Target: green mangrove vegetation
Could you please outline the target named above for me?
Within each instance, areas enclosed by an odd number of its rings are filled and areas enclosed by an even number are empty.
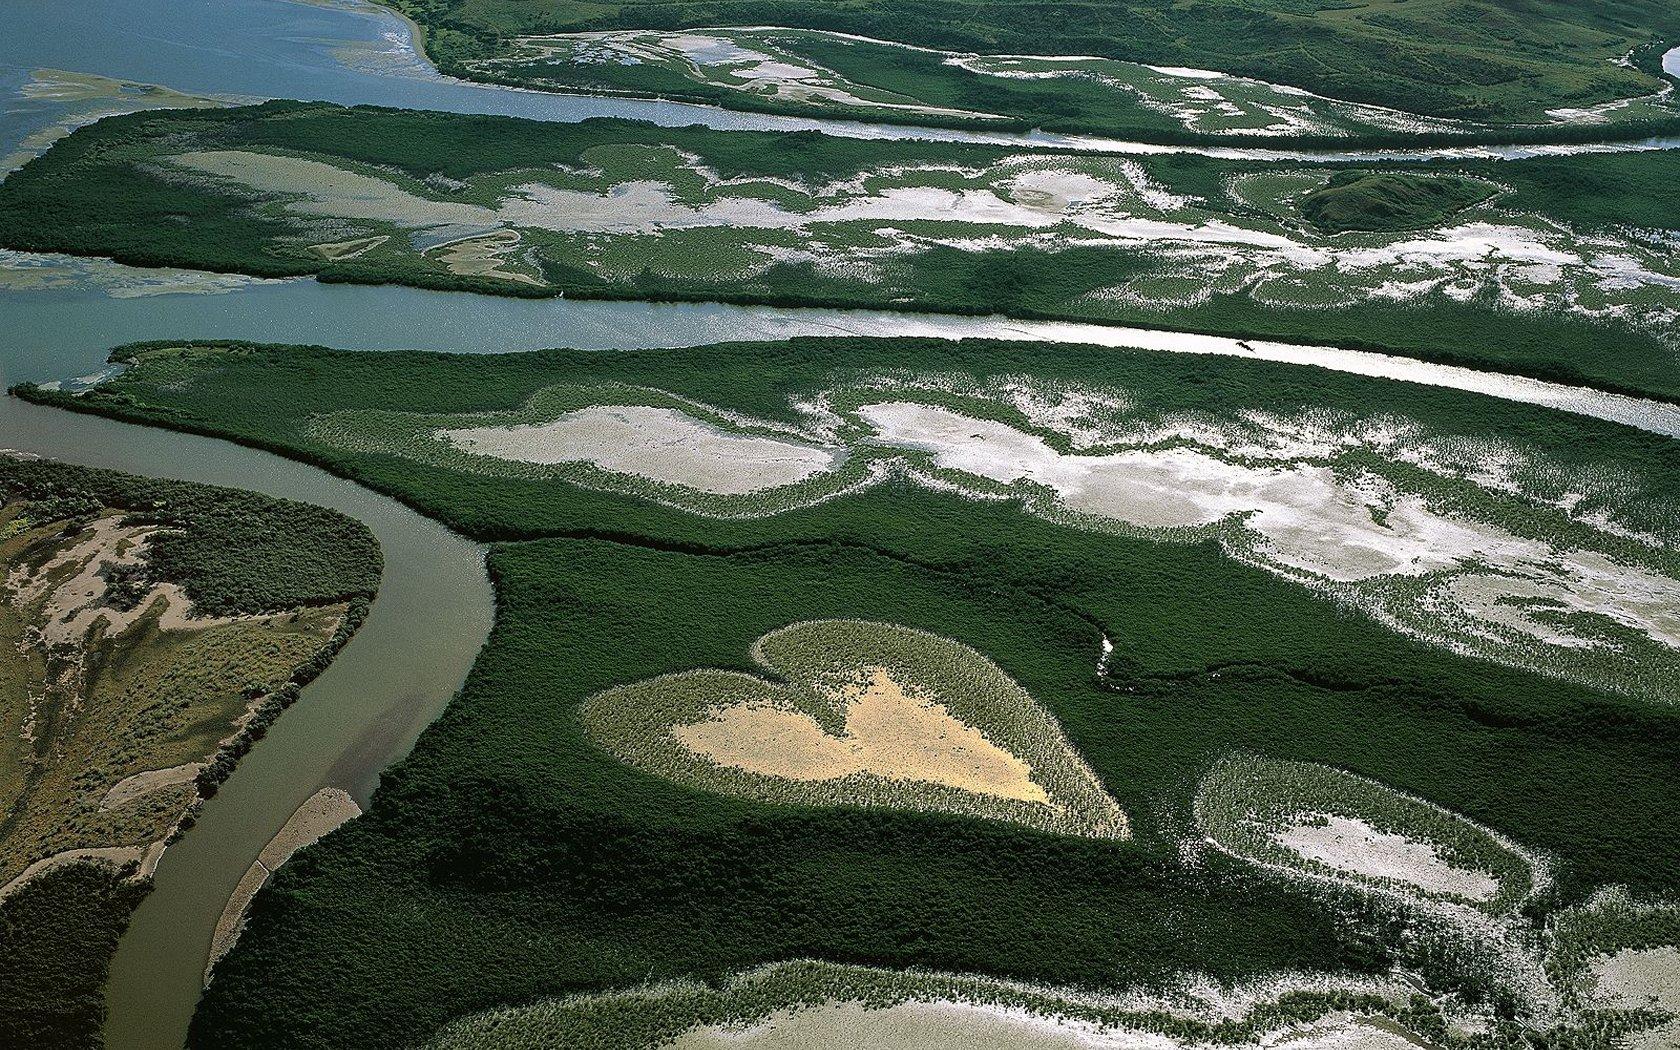
[[[95,375],[12,387],[33,419],[52,408],[241,443],[308,463],[427,515],[333,483],[337,512],[249,493],[0,454],[0,1047],[82,1050],[152,1041],[202,1050],[764,1050],[790,1046],[1313,1050],[1670,1050],[1680,1033],[1680,148],[1680,8],[1670,0],[1132,0],[1082,5],[1043,0],[377,0],[413,26],[380,9],[252,6],[164,36],[204,57],[150,85],[23,64],[0,132],[20,145],[0,186],[0,260],[66,331],[22,352],[24,376],[98,326],[142,323],[167,339],[118,345]],[[577,341],[678,343],[739,316],[759,330],[878,332],[654,349],[503,351],[551,320]],[[393,352],[192,337],[263,321],[324,332],[341,316],[264,313],[373,302],[342,339]],[[194,310],[89,300],[191,288],[234,296]],[[366,620],[365,643],[291,713]],[[497,306],[472,295],[638,304]],[[356,292],[279,281],[410,286]]]
[[[144,883],[132,879],[132,873],[94,864],[71,864],[45,871],[0,901],[0,1011],[0,1033],[9,1045],[90,1050],[104,1045],[99,1035],[105,1014],[105,985],[111,958],[135,908],[147,892]]]
[[[1375,173],[1352,171],[1335,173],[1325,184],[1307,193],[1299,202],[1300,214],[1319,229],[1328,232],[1420,229],[1435,226],[1454,213],[1488,198],[1493,189],[1461,178],[1389,172]]]
[[[617,120],[556,123],[272,102],[259,107],[131,115],[79,130],[0,185],[0,246],[112,257],[122,262],[536,296],[689,300],[864,307],[1080,320],[1367,348],[1668,398],[1680,395],[1673,376],[1676,273],[1671,251],[1676,152],[1455,165],[1456,172],[1298,169],[1197,157],[1130,159],[1013,152],[987,147],[656,127]],[[1614,201],[1579,191],[1581,185],[1618,186]]]
[[[1267,4],[1236,0],[1208,0],[1166,8],[1134,2],[1069,8],[1035,0],[1004,0],[962,5],[933,0],[909,7],[875,2],[788,4],[775,0],[734,0],[726,4],[655,0],[604,4],[559,0],[514,4],[492,0],[385,0],[420,25],[428,55],[447,73],[517,85],[674,96],[740,108],[865,112],[874,120],[898,111],[921,123],[950,123],[972,110],[1064,130],[1135,134],[1245,130],[1244,121],[1213,129],[1168,120],[1177,97],[1149,93],[1147,73],[1164,68],[1222,72],[1428,117],[1511,124],[1557,121],[1557,110],[1578,109],[1657,92],[1656,55],[1680,34],[1674,13],[1655,0],[1625,0],[1586,7],[1549,0],[1516,9],[1480,0],[1433,0],[1403,5]],[[1041,80],[993,75],[1054,65],[1071,66],[1074,75]],[[803,90],[784,90],[760,65],[768,61],[803,72],[789,79]],[[953,63],[917,48],[932,48],[990,61]],[[1413,130],[1411,125],[1378,125],[1365,131]],[[769,31],[729,27],[798,27]],[[604,46],[628,38],[632,47]]]
[[[1544,1029],[1600,1045],[1654,1019],[1625,1007],[1559,1014],[1537,937],[1614,886],[1636,903],[1674,896],[1672,699],[1551,667],[1469,657],[1363,607],[1336,586],[1302,586],[1312,547],[1293,532],[1239,534],[1135,522],[1130,504],[1069,504],[1051,472],[1024,486],[987,472],[1006,453],[1065,468],[1216,461],[1298,484],[1314,469],[1408,485],[1436,516],[1577,552],[1595,543],[1620,570],[1670,574],[1676,468],[1671,442],[1626,428],[1452,392],[1255,362],[1015,344],[839,339],[672,350],[473,356],[226,344],[160,344],[116,352],[129,368],[81,397],[25,388],[31,399],[259,444],[324,465],[490,540],[497,626],[464,692],[383,782],[370,812],[273,878],[194,1019],[194,1046],[395,1046],[423,1042],[451,1021],[508,1004],[563,997],[508,1031],[607,1033],[624,1010],[677,1028],[763,1014],[705,1002],[647,1012],[625,988],[710,981],[793,960],[974,975],[1094,993],[1204,976],[1239,985],[1281,973],[1317,973],[1325,998],[1288,999],[1283,1016],[1304,1021],[1347,1007],[1451,1044],[1451,1017],[1482,1016],[1497,1047]],[[1051,716],[1130,826],[1124,842],[1044,833],[1004,821],[716,790],[652,769],[591,732],[591,716],[631,718],[602,700],[643,682],[702,682],[709,674],[764,681],[755,642],[809,620],[902,625],[978,652]],[[584,389],[605,406],[686,409],[721,438],[778,440],[903,460],[870,484],[723,517],[637,478],[670,468],[652,441],[631,462],[573,442]],[[1266,756],[1291,794],[1257,802],[1294,856],[1335,871],[1348,845],[1370,837],[1398,869],[1312,881],[1251,851],[1196,846],[1209,788],[1235,755]],[[1607,630],[1594,645],[1619,667],[1662,656],[1626,605],[1554,612],[1579,592],[1461,607],[1551,653],[1560,632]],[[336,440],[356,419],[397,424],[408,415],[442,447],[474,435],[463,456],[415,457],[409,444]],[[948,418],[992,443],[960,451],[908,426]],[[1421,1005],[1382,983],[1394,964],[1416,973],[1448,1006]],[[1497,916],[1420,922],[1418,910],[1452,894]],[[817,975],[772,1008],[860,995]],[[1367,891],[1395,870],[1437,887],[1434,896]],[[1402,536],[1409,504],[1397,492],[1379,526]],[[574,394],[533,416],[519,412],[556,385]],[[439,1036],[445,1045],[479,1045],[470,1024]],[[568,454],[590,461],[595,476],[561,470]],[[1627,542],[1596,539],[1604,513]],[[1497,483],[1462,467],[1505,463]],[[600,1045],[642,1045],[633,1026]]]

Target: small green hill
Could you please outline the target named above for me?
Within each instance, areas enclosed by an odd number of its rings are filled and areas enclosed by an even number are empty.
[[[1414,230],[1434,225],[1454,213],[1488,198],[1492,194],[1485,183],[1452,175],[1428,175],[1385,172],[1351,171],[1337,173],[1323,186],[1307,194],[1298,205],[1301,215],[1322,232]]]

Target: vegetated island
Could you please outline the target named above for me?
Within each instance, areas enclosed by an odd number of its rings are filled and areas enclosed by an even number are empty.
[[[1622,571],[1680,572],[1588,532],[1600,511],[1630,533],[1673,536],[1672,443],[1614,425],[1447,391],[1272,364],[995,343],[812,339],[679,350],[458,355],[223,344],[156,345],[120,353],[132,366],[80,398],[26,389],[25,396],[156,425],[212,432],[312,460],[490,540],[498,623],[463,694],[385,779],[370,809],[260,896],[193,1022],[192,1045],[473,1046],[609,1037],[634,1046],[792,1013],[813,1022],[854,1005],[992,1003],[1186,1040],[1243,1041],[1344,1016],[1453,1047],[1465,1030],[1517,1047],[1533,1032],[1598,1048],[1661,1021],[1606,990],[1659,968],[1676,936],[1672,761],[1680,742],[1661,670],[1619,683],[1593,675],[1673,658],[1623,606],[1565,615],[1544,600],[1481,601],[1479,586],[1455,592],[1481,630],[1522,643],[1508,661],[1474,658],[1301,583],[1315,525],[1341,497],[1313,500],[1283,533],[1243,534],[1137,525],[1125,500],[1065,513],[1051,484],[986,483],[1006,455],[1085,474],[1182,461],[1303,481],[1329,457],[1367,488],[1425,485],[1441,515],[1536,541],[1600,544]],[[982,815],[720,790],[659,771],[591,730],[590,705],[628,686],[764,674],[752,647],[793,623],[889,624],[955,642],[986,659],[1040,705],[1127,820],[1127,839],[1054,833]],[[716,694],[671,720],[699,749],[754,765],[713,728],[732,707]],[[1592,625],[1639,659],[1568,665],[1568,633]],[[859,681],[838,678],[849,721],[802,706],[861,762],[874,761],[849,720]],[[1405,530],[1421,519],[1398,487],[1388,526],[1360,506],[1337,527]],[[917,469],[820,491],[800,487],[891,457]],[[669,425],[693,439],[665,455],[657,438]],[[1174,1011],[1139,994],[1178,983]],[[1520,563],[1508,575],[1540,586],[1543,567]],[[637,713],[607,705],[597,713],[628,727]],[[950,458],[976,434],[992,443]]]
[[[736,0],[727,4],[639,0],[610,4],[555,0],[511,6],[455,0],[382,0],[416,23],[425,52],[447,74],[523,87],[677,98],[741,109],[942,125],[1021,126],[1172,141],[1239,136],[1353,137],[1367,143],[1490,131],[1557,133],[1559,124],[1602,134],[1611,122],[1649,117],[1648,133],[1670,124],[1658,56],[1680,36],[1680,20],[1659,2],[1631,0],[1588,8],[1551,0],[1515,11],[1479,0],[1434,0],[1379,10],[1322,3],[1285,7],[1220,0],[1167,9],[1135,2],[1081,8],[1076,17],[1043,0],[1001,0],[976,5],[934,0],[911,9],[874,0],[791,5],[777,0]]]
[[[991,147],[679,128],[600,118],[575,124],[279,102],[254,107],[120,116],[77,131],[0,184],[0,246],[110,257],[125,263],[535,296],[857,307],[1100,322],[1369,349],[1670,399],[1680,396],[1671,365],[1676,263],[1659,236],[1680,212],[1680,151],[1546,158],[1407,170],[1289,167],[1186,156],[1135,159],[1012,151]]]
[[[0,663],[0,793],[5,800],[0,849],[0,1044],[45,1048],[99,1046],[108,963],[164,847],[191,826],[195,809],[355,632],[378,585],[382,563],[377,543],[365,526],[336,512],[244,492],[10,456],[0,460],[0,560],[5,574],[0,626],[5,657]]]

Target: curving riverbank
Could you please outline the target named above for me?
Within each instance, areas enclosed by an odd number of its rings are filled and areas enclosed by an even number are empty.
[[[340,787],[365,804],[383,769],[401,757],[459,687],[489,630],[493,609],[482,548],[391,500],[303,464],[221,441],[169,433],[31,406],[9,398],[0,407],[0,443],[66,461],[161,477],[231,486],[322,505],[356,517],[374,530],[386,558],[382,587],[360,631],[203,808],[193,829],[165,852],[154,877],[154,888],[137,912],[112,966],[107,1045],[132,1050],[179,1047],[199,992],[215,925],[245,870],[300,804],[322,787]]]

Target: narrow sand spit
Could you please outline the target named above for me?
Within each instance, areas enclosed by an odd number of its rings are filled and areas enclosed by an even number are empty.
[[[242,929],[244,918],[252,900],[273,872],[282,866],[298,850],[313,843],[362,813],[359,805],[342,788],[321,788],[300,806],[263,849],[231,895],[214,932],[210,954],[204,975],[205,985],[209,983],[214,967],[234,946]]]
[[[1594,960],[1591,967],[1596,986],[1594,1005],[1601,1008],[1652,1009],[1680,1015],[1680,948],[1670,945],[1645,949],[1626,949]],[[1629,1050],[1665,1050],[1680,1045],[1680,1017],[1676,1016],[1665,1024],[1634,1034],[1628,1042]]]
[[[600,469],[721,495],[739,495],[795,483],[832,469],[840,454],[833,449],[770,437],[727,433],[674,409],[637,405],[593,406],[572,411],[544,424],[437,430],[436,436],[471,454],[545,465],[585,461]]]
[[[756,774],[805,781],[833,780],[862,773],[891,781],[917,781],[947,786],[978,794],[1049,806],[1051,800],[1022,759],[990,742],[981,731],[955,718],[944,705],[913,690],[907,691],[882,668],[869,668],[865,684],[844,686],[834,697],[845,705],[846,734],[831,737],[812,716],[768,703],[748,703],[713,711],[708,721],[675,727],[674,736],[688,750],[714,762]]]
[[[73,863],[100,863],[117,869],[131,862],[139,862],[137,876],[141,878],[149,877],[156,867],[166,845],[161,841],[142,846],[95,847],[69,850],[35,861],[9,882],[0,887],[0,901],[5,899],[32,878],[47,870]]]
[[[1485,872],[1460,868],[1446,861],[1432,844],[1378,830],[1361,819],[1329,814],[1319,814],[1272,834],[1275,842],[1305,858],[1357,876],[1403,882],[1430,893],[1448,895],[1479,902],[1492,900],[1499,892],[1499,882]]]
[[[1180,1050],[1188,1044],[1170,1036],[1144,1032],[1104,1030],[1086,1022],[1035,1015],[1019,1008],[947,1000],[905,1003],[874,1009],[855,1002],[832,1002],[801,1010],[783,1010],[749,1027],[710,1026],[687,1032],[669,1045],[675,1050],[809,1050],[820,1047],[848,1046],[862,1050],[973,1050],[976,1046],[1001,1050]],[[1361,1019],[1342,1017],[1267,1037],[1257,1043],[1240,1044],[1232,1050],[1418,1050],[1420,1044],[1392,1030]]]
[[[99,804],[100,811],[106,811],[118,807],[152,792],[169,787],[192,782],[204,767],[205,763],[193,762],[167,768],[143,771],[125,778],[111,787]]]

